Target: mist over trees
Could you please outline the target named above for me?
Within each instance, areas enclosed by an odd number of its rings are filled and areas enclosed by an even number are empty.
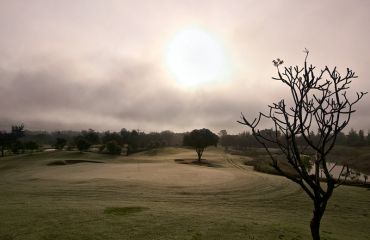
[[[0,142],[1,152],[1,156],[4,157],[6,149],[10,149],[13,153],[17,153],[21,150],[23,149],[23,144],[18,139],[24,136],[24,125],[13,125],[11,128],[11,132],[1,131],[0,132]]]
[[[103,153],[118,154],[123,153],[127,155],[140,151],[156,148],[171,146],[182,146],[184,133],[176,133],[168,130],[160,132],[152,132],[146,133],[139,130],[128,130],[124,128],[117,132],[113,131],[109,131],[99,132],[91,129],[80,131],[56,131],[52,132],[44,131],[37,131],[23,130],[24,126],[22,129],[22,135],[18,134],[18,129],[14,128],[11,133],[4,131],[0,131],[0,147],[3,154],[7,151],[15,154],[24,153],[24,150],[34,151],[42,148],[54,148],[60,150],[70,150],[77,149],[81,151],[88,151],[98,149],[98,151]]]
[[[80,131],[69,131],[71,130],[47,132],[49,131],[32,131],[25,129],[20,130],[19,126],[14,126],[10,133],[5,130],[0,131],[0,149],[2,157],[6,151],[16,154],[27,152],[34,152],[43,148],[68,149],[68,150],[77,149],[77,139],[85,139],[90,146],[83,151],[88,151],[91,147],[98,148],[100,152],[117,154],[118,150],[118,145],[121,149],[121,153],[128,155],[142,150],[171,146],[183,146],[183,138],[187,133],[176,133],[168,130],[160,132],[152,132],[146,133],[139,130],[128,130],[124,128],[117,132],[109,131],[99,132],[91,129]],[[224,147],[226,151],[231,150],[238,150],[242,151],[251,148],[262,148],[261,144],[257,141],[251,132],[247,131],[236,134],[230,134],[224,129],[219,131],[219,140],[218,145]],[[370,146],[370,130],[366,131],[362,130],[357,131],[352,128],[347,134],[340,132],[337,136],[337,145],[353,147],[361,147]],[[267,137],[276,135],[273,129],[264,129],[259,132]],[[311,132],[312,139],[319,139],[318,133]],[[268,147],[277,147],[277,145],[271,142],[265,142]],[[302,136],[297,136],[297,143],[304,143]],[[106,144],[110,144],[109,151]],[[112,150],[114,145],[117,150]],[[281,136],[280,132],[276,133]]]
[[[220,138],[220,145],[226,148],[226,150],[232,149],[241,150],[245,150],[249,148],[261,148],[262,146],[255,138],[251,132],[247,131],[237,134],[229,134],[224,130],[226,133],[222,135],[219,132]],[[357,147],[361,147],[370,146],[370,129],[366,135],[364,130],[357,131],[352,128],[347,134],[340,132],[337,136],[337,140],[336,145],[342,146]],[[274,129],[264,129],[259,132],[267,137],[275,135]],[[310,135],[315,141],[319,141],[319,134],[312,131]],[[303,144],[304,140],[302,136],[297,136],[297,142]],[[272,147],[277,147],[277,145],[271,142],[266,142],[267,146]],[[277,134],[281,137],[281,134],[278,130]]]

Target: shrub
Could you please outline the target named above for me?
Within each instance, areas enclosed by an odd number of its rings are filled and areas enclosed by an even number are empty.
[[[106,148],[109,154],[112,154],[117,155],[121,154],[122,150],[122,148],[117,142],[113,140],[114,141],[110,141],[106,144]]]

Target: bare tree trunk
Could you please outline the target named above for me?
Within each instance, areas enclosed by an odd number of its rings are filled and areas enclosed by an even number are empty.
[[[322,200],[315,200],[315,204],[314,208],[313,217],[310,224],[312,239],[315,240],[320,240],[320,228],[321,220],[325,210],[326,209],[321,206],[325,205]]]

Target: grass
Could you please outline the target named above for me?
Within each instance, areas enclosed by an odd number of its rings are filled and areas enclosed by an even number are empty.
[[[51,168],[46,163],[56,160],[76,159],[121,163],[145,159],[156,161],[167,161],[176,164],[173,160],[179,158],[187,159],[196,153],[185,149],[164,149],[164,153],[158,151],[154,157],[149,154],[142,153],[130,157],[102,155],[91,153],[63,152],[53,152],[11,157],[0,159],[0,240],[7,240],[63,240],[97,240],[108,239],[163,240],[167,239],[194,240],[205,239],[242,240],[311,239],[308,226],[312,212],[312,204],[298,186],[281,177],[236,169],[222,162],[223,154],[218,150],[205,150],[204,157],[210,161],[220,161],[224,167],[217,170],[234,171],[236,181],[219,185],[183,187],[172,187],[136,182],[105,180],[86,182],[69,182],[22,178],[23,174],[33,171],[39,167]],[[322,222],[322,237],[327,240],[344,240],[348,239],[368,240],[370,235],[368,224],[370,220],[370,191],[364,188],[341,186],[334,193]],[[244,160],[241,156],[230,156],[235,162]],[[241,180],[248,177],[252,177],[250,181]],[[65,166],[54,166],[58,168]]]
[[[143,207],[139,207],[135,206],[137,207],[109,207],[105,208],[104,213],[109,214],[117,215],[122,216],[128,215],[141,212],[148,209],[149,208]]]

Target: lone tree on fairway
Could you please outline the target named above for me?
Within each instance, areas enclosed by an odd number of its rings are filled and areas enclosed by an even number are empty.
[[[198,162],[200,162],[203,153],[205,148],[212,145],[217,146],[218,141],[218,137],[217,135],[213,133],[208,129],[202,128],[204,129],[196,129],[185,135],[183,139],[183,143],[185,146],[189,146],[195,148],[198,158]]]
[[[240,123],[250,128],[257,140],[264,146],[272,161],[272,166],[282,175],[300,185],[312,200],[314,206],[313,217],[310,224],[312,239],[320,240],[320,223],[328,202],[335,188],[345,181],[345,177],[334,177],[330,174],[334,167],[329,167],[327,163],[327,156],[334,146],[338,135],[348,124],[352,115],[355,111],[353,107],[367,92],[359,92],[351,100],[347,93],[353,79],[357,77],[353,71],[347,68],[346,74],[341,76],[336,67],[330,69],[326,66],[323,70],[317,71],[313,65],[307,63],[308,51],[305,50],[306,55],[303,68],[298,66],[281,68],[283,61],[279,59],[272,61],[277,69],[278,76],[272,78],[281,82],[287,86],[291,95],[289,100],[283,99],[269,106],[268,114],[261,113],[251,122],[242,114]],[[267,143],[272,143],[277,146],[285,156],[288,163],[295,171],[295,175],[290,175],[281,168],[277,159],[269,150]],[[263,118],[272,121],[276,134],[270,136],[262,135],[258,127]],[[311,173],[306,169],[308,155],[313,164],[313,169]],[[324,181],[320,177],[320,168],[322,168]],[[313,131],[317,131],[316,139],[314,139]],[[296,140],[304,138],[303,143]],[[344,166],[341,173],[344,173]]]

